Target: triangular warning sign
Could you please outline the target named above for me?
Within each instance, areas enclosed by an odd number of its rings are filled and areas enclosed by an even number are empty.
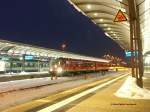
[[[120,10],[119,10],[114,20],[114,22],[118,22],[127,21],[127,19],[123,12]]]

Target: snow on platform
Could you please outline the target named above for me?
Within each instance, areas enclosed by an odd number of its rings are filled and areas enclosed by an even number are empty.
[[[18,80],[5,82],[1,82],[0,85],[0,93],[5,92],[17,90],[29,88],[40,86],[51,84],[56,84],[54,83],[62,82],[67,80],[71,80],[70,78],[64,77],[58,77],[58,79],[56,80],[51,80],[51,79],[50,77],[47,77],[43,78],[38,78],[30,79]]]
[[[132,99],[150,99],[150,91],[144,88],[141,88],[136,85],[136,78],[134,78],[131,76],[129,76],[121,87],[115,94],[117,97],[127,98]]]
[[[47,71],[41,72],[25,72],[23,71],[19,73],[13,73],[13,72],[2,74],[0,74],[0,77],[8,77],[22,75],[32,75],[43,74],[47,74],[48,72]]]

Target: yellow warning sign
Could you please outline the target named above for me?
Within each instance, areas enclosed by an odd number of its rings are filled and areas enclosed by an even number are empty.
[[[119,10],[114,20],[114,22],[118,22],[127,21],[127,19],[123,12],[120,10]]]

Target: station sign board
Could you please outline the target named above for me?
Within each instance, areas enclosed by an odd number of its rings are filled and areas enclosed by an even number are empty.
[[[24,58],[26,60],[33,60],[33,56],[31,55],[25,55]]]
[[[125,51],[125,56],[127,57],[131,57],[131,51]],[[133,56],[137,56],[138,54],[139,53],[134,51],[133,54]]]

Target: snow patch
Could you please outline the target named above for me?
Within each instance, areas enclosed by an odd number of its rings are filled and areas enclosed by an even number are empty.
[[[50,84],[54,84],[60,82],[62,82],[66,80],[72,80],[71,78],[63,77],[57,77],[59,78],[55,80],[51,80],[51,78],[49,77],[45,77],[43,78],[39,78],[29,79],[17,80],[5,82],[1,82],[0,85],[0,93],[11,91],[13,91],[23,89],[35,87],[37,87]]]
[[[3,74],[0,74],[0,77],[7,77],[8,75],[8,77],[12,76],[25,75],[30,75],[43,74],[47,74],[48,72],[49,71],[37,72],[27,72],[23,71],[19,73],[17,73],[11,72]]]
[[[23,71],[18,74],[23,75],[25,75],[30,74],[30,73]]]
[[[136,85],[136,78],[134,78],[131,76],[129,76],[121,87],[115,94],[115,96],[124,98],[135,99],[150,99],[150,91],[144,88],[141,88]]]

